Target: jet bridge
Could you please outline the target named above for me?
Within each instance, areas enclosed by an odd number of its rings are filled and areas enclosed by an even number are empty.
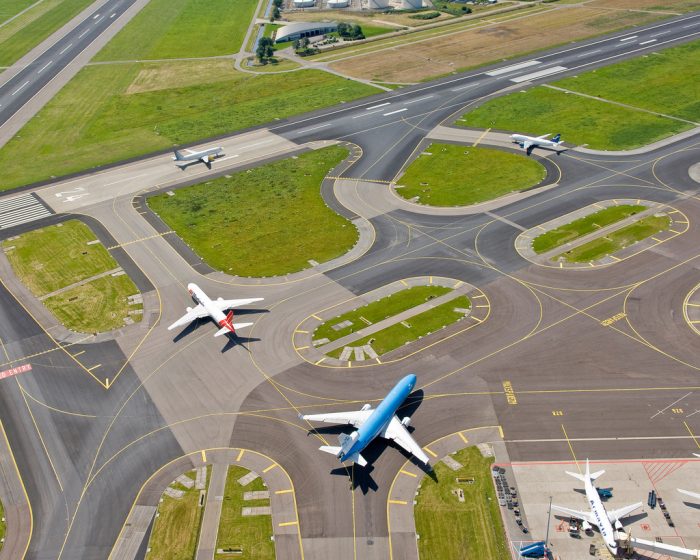
[[[668,556],[672,558],[677,558],[683,560],[700,560],[700,550],[694,549],[688,549],[673,545],[660,542],[646,540],[633,537],[620,532],[618,533],[620,544],[623,548],[647,551]]]

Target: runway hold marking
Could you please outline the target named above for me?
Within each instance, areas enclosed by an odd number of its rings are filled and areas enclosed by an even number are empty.
[[[414,473],[409,472],[402,469],[402,470],[398,471],[402,474],[415,478],[418,476]]]
[[[274,492],[278,495],[281,494],[293,493],[294,491],[294,490],[290,488],[291,489],[280,490]]]
[[[243,456],[245,452],[245,450],[243,449],[241,449],[236,459],[237,462],[241,462],[240,461]]]
[[[288,521],[290,522],[285,522],[279,523],[279,527],[292,526],[296,525],[299,523],[296,521]]]
[[[399,500],[393,500],[393,499],[388,501],[389,504],[402,505],[407,505],[407,501]]]
[[[437,454],[432,451],[432,450],[426,447],[422,448],[429,454],[433,457],[437,457]]]
[[[667,410],[671,408],[679,402],[686,398],[687,397],[693,394],[693,392],[689,392],[683,396],[672,403],[663,409],[656,411],[658,412],[649,418],[653,419],[657,416],[661,415]]]
[[[4,379],[10,377],[32,370],[31,364],[24,364],[19,366],[2,371],[0,371],[0,379]]]
[[[518,403],[517,398],[511,383],[508,379],[502,383],[504,391],[507,401],[509,405],[517,405]]]
[[[462,440],[464,444],[468,444],[469,443],[468,438],[464,436],[462,432],[458,432],[458,434]]]
[[[276,467],[277,465],[278,464],[274,463],[273,464],[269,466],[263,470],[263,473],[266,473]]]

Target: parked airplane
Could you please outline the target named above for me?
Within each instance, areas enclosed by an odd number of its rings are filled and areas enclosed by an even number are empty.
[[[552,505],[552,509],[561,513],[583,520],[584,530],[589,531],[592,525],[597,526],[610,552],[615,556],[618,547],[613,526],[618,530],[622,529],[620,518],[643,506],[642,501],[607,513],[593,484],[595,480],[606,471],[602,470],[591,474],[589,470],[589,463],[587,459],[586,464],[586,471],[584,475],[567,471],[565,472],[575,478],[584,482],[585,493],[591,512],[586,512],[555,505]]]
[[[252,323],[240,323],[236,324],[232,323],[233,313],[232,309],[226,316],[223,311],[262,300],[264,298],[254,298],[227,300],[220,298],[212,301],[194,282],[188,285],[188,290],[192,298],[198,305],[195,308],[187,307],[187,313],[167,328],[171,330],[177,327],[187,324],[196,319],[210,316],[221,328],[216,332],[214,336],[219,336],[228,333],[235,333],[235,330],[252,325]]]
[[[341,446],[321,446],[319,450],[336,455],[341,462],[350,461],[357,463],[361,466],[367,465],[367,461],[360,454],[375,437],[380,436],[394,441],[427,465],[430,460],[407,430],[410,420],[409,416],[399,420],[395,413],[399,407],[414,388],[417,379],[414,374],[409,374],[400,380],[376,408],[372,409],[370,404],[365,404],[360,411],[339,413],[330,413],[300,416],[305,420],[341,424],[350,424],[359,429],[349,434],[342,433],[337,437]]]
[[[700,501],[700,493],[697,493],[684,490],[680,489],[676,489],[679,490],[677,491],[683,494],[696,499]],[[699,458],[700,458],[700,454],[696,453],[693,453],[693,455]]]
[[[560,139],[562,135],[556,134],[550,141],[546,138],[551,135],[549,133],[538,137],[534,137],[518,134],[512,134],[511,137],[513,142],[519,144],[521,148],[524,148],[529,156],[535,147],[547,147],[556,149],[562,143]]]
[[[211,169],[211,162],[215,159],[223,155],[223,147],[213,147],[200,151],[184,150],[184,153],[178,150],[174,150],[174,155],[173,159],[176,165],[182,169],[191,164],[200,161],[206,165]]]

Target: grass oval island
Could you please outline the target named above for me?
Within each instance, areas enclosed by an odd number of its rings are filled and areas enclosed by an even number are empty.
[[[494,149],[450,144],[431,143],[407,168],[397,185],[395,192],[403,198],[427,205],[436,206],[464,206],[495,199],[507,194],[535,186],[546,177],[546,169],[535,160],[523,156]]]
[[[348,155],[347,148],[333,146],[239,172],[203,183],[148,197],[147,205],[211,267],[233,275],[257,277],[282,275],[308,268],[311,260],[322,263],[343,255],[355,245],[359,235],[352,223],[326,206],[320,194],[320,186],[327,173]]]

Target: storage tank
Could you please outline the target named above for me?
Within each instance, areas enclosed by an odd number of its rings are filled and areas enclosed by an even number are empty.
[[[402,3],[402,8],[405,9],[421,9],[423,6],[422,0],[403,0]]]
[[[294,8],[305,8],[314,7],[315,5],[315,0],[293,0],[293,4]]]
[[[387,9],[389,6],[389,0],[369,0],[369,8],[372,9]]]
[[[328,8],[332,9],[341,8],[345,8],[349,7],[351,1],[347,0],[328,0],[327,5]]]

